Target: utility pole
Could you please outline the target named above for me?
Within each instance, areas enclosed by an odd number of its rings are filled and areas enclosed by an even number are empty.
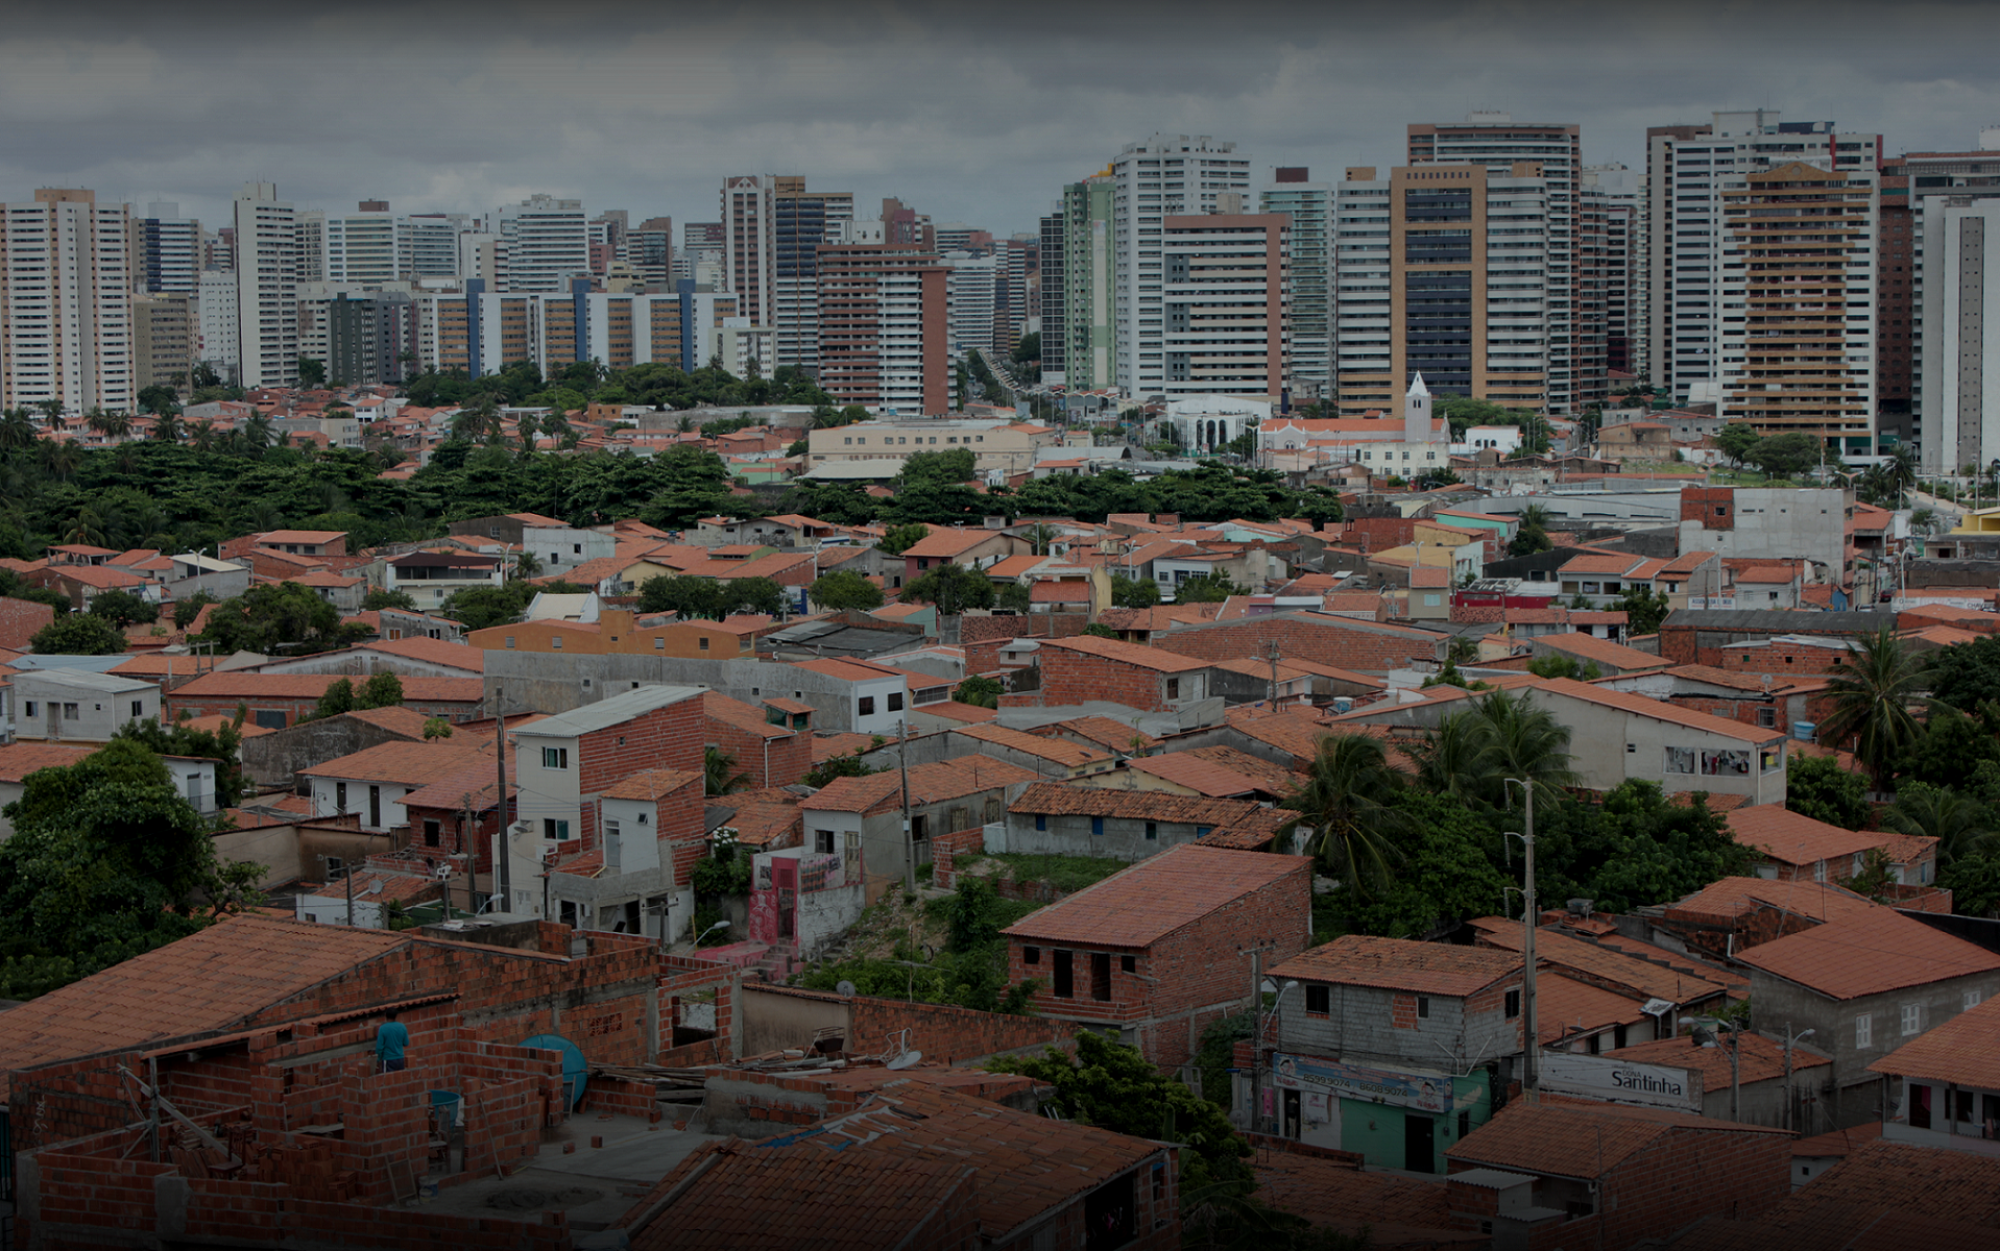
[[[501,686],[497,682],[494,689],[493,704],[496,715],[496,780],[497,856],[498,889],[502,899],[501,912],[512,912],[511,882],[511,829],[506,798],[505,764],[506,746],[504,705],[505,701]]]
[[[1266,646],[1266,652],[1270,665],[1271,671],[1269,701],[1275,711],[1278,705],[1278,665],[1280,650],[1278,642],[1274,639],[1268,642]]]
[[[907,767],[907,716],[899,721],[899,766],[901,781],[903,820],[903,865],[904,889],[906,894],[915,894],[913,826]]]
[[[343,862],[343,877],[346,890],[346,925],[353,928],[355,924],[354,903],[352,884],[352,864]]]
[[[1731,1027],[1731,1060],[1732,1072],[1731,1095],[1731,1121],[1740,1121],[1740,1044],[1741,1024]]]
[[[1261,1132],[1263,1127],[1262,1115],[1261,1058],[1263,1046],[1262,953],[1260,948],[1251,952],[1252,975],[1253,1047],[1252,1051],[1250,1124],[1253,1132]]]
[[[1524,988],[1522,1009],[1524,1054],[1523,1093],[1525,1101],[1530,1104],[1538,1103],[1538,1053],[1539,1043],[1537,1030],[1535,933],[1539,920],[1534,871],[1533,782],[1509,777],[1503,781],[1503,787],[1519,785],[1524,793],[1524,832],[1520,835],[1525,849],[1524,912],[1523,924]]]

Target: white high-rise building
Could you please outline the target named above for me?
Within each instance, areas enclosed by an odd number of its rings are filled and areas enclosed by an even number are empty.
[[[1286,310],[1288,217],[1281,214],[1211,214],[1166,217],[1164,227],[1165,394],[1170,401],[1196,395],[1215,395],[1279,397],[1287,377],[1288,350]]]
[[[236,257],[235,271],[240,384],[246,388],[296,386],[298,350],[297,300],[299,229],[294,206],[278,200],[276,184],[248,182],[233,203]]]
[[[240,341],[237,312],[237,274],[230,270],[203,270],[199,276],[197,300],[198,340],[195,350],[195,360],[208,364],[226,383],[240,376]]]
[[[1166,379],[1164,337],[1163,221],[1166,216],[1214,212],[1219,195],[1245,196],[1251,189],[1251,159],[1231,141],[1198,136],[1156,134],[1148,140],[1127,146],[1110,164],[1114,185],[1112,225],[1116,290],[1116,349],[1120,382],[1138,397],[1164,393]]]
[[[1740,295],[1743,260],[1724,227],[1726,194],[1746,188],[1748,175],[1796,161],[1842,172],[1874,171],[1880,166],[1880,135],[1836,132],[1833,121],[1784,123],[1777,109],[1714,113],[1712,124],[1650,127],[1640,247],[1646,257],[1643,273],[1634,273],[1634,283],[1643,282],[1644,362],[1648,378],[1678,400],[1715,401],[1720,398],[1721,360],[1726,329],[1741,325],[1744,309]]]
[[[568,293],[572,279],[590,276],[589,226],[582,202],[536,194],[523,202],[498,209],[493,221],[498,289],[508,293]]]
[[[722,287],[736,294],[740,311],[755,325],[770,325],[774,314],[775,193],[778,180],[773,174],[727,177],[721,196],[722,222]]]
[[[319,283],[327,280],[327,216],[324,210],[310,210],[295,210],[295,228],[297,239],[295,278],[299,283]]]
[[[352,214],[336,213],[324,217],[326,282],[334,286],[378,286],[409,278],[414,274],[413,235],[409,218],[390,213],[386,201],[367,201]]]
[[[1927,474],[1956,475],[1965,465],[1984,467],[2000,457],[2000,199],[1965,194],[1924,196],[1921,202],[1918,250],[1924,262],[1919,300],[1921,321],[1919,434],[1922,470]]]
[[[405,218],[409,235],[410,275],[417,278],[459,277],[460,237],[476,229],[471,217],[465,214],[421,214]]]
[[[942,260],[949,270],[947,278],[947,332],[948,350],[953,360],[962,359],[972,349],[992,350],[995,307],[995,293],[999,262],[991,252],[980,256],[961,251],[946,255]]]
[[[129,258],[129,209],[124,204],[100,205],[90,190],[42,189],[31,202],[0,205],[6,227],[0,235],[0,407],[11,408],[57,401],[66,413],[80,413],[97,406],[111,411],[130,410],[136,400]]]

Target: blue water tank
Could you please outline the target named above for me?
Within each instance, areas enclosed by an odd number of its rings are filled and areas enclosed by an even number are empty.
[[[553,1034],[541,1034],[526,1039],[521,1045],[528,1048],[544,1049],[559,1052],[562,1058],[562,1070],[568,1107],[573,1110],[581,1103],[587,1081],[587,1063],[581,1050],[571,1041]]]
[[[1793,721],[1791,728],[1791,736],[1795,741],[1810,742],[1814,741],[1816,730],[1816,723],[1807,721]]]
[[[1333,702],[1334,711],[1338,714],[1345,714],[1353,711],[1353,699],[1348,697],[1336,697]]]

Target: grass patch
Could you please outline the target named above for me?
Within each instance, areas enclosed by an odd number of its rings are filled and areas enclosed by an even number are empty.
[[[1057,891],[1069,893],[1081,890],[1131,866],[1125,861],[1100,857],[1089,857],[1053,854],[988,853],[986,858],[1005,864],[1015,882],[1047,881]]]

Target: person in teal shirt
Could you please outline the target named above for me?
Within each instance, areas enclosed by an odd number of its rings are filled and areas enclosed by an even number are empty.
[[[379,1028],[375,1047],[379,1072],[394,1072],[403,1070],[406,1065],[406,1050],[409,1044],[409,1033],[407,1028],[398,1021],[398,1013],[394,1010],[387,1012],[387,1019]]]

